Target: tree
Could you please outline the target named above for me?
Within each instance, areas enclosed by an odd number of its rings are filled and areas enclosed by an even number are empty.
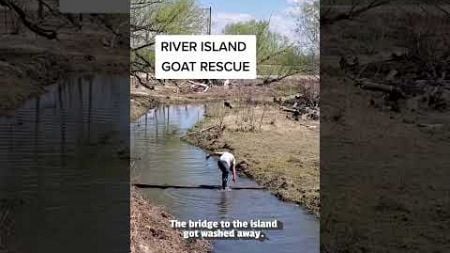
[[[82,14],[71,14],[61,13],[57,7],[57,0],[35,0],[31,1],[15,0],[0,0],[0,6],[4,7],[9,11],[14,14],[17,18],[20,24],[36,35],[52,40],[57,40],[59,32],[62,30],[74,29],[79,32],[82,28]],[[126,24],[126,30],[128,35],[129,14],[85,14],[89,19],[91,23],[96,25],[96,27],[112,33],[115,41],[117,37],[124,37],[123,33]]]
[[[154,39],[157,34],[195,34],[200,32],[203,28],[205,24],[205,17],[204,13],[194,0],[132,0],[130,9],[131,13],[130,22],[131,50],[131,75],[137,78],[141,84],[145,84],[139,77],[139,73],[149,73],[153,71],[154,52],[153,51]]]
[[[320,44],[320,4],[319,0],[308,0],[298,4],[296,14],[296,31],[299,37],[299,42],[300,50],[306,51],[310,55],[313,72],[316,74],[319,74],[319,66]]]
[[[261,75],[265,75],[264,82],[268,83],[282,79],[286,77],[302,71],[299,67],[302,57],[299,51],[295,49],[294,45],[285,37],[269,30],[269,26],[270,22],[265,20],[259,21],[255,20],[227,24],[223,31],[224,34],[237,35],[256,35],[257,47],[257,57],[258,73]]]
[[[35,20],[31,14],[26,11],[26,9],[21,2],[12,0],[0,0],[0,5],[6,8],[17,16],[21,24],[22,24],[32,32],[40,36],[44,37],[48,39],[57,39],[57,28],[49,28],[44,25],[40,24],[37,20]],[[45,2],[40,1],[40,6]]]
[[[301,40],[305,47],[316,52],[318,52],[320,48],[320,4],[319,0],[312,0],[299,4],[300,14],[297,18],[297,24],[296,31],[302,38]]]

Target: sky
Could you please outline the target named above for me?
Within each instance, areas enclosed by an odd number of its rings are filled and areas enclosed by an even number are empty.
[[[262,19],[266,20],[270,19],[270,30],[281,34],[287,37],[291,40],[295,41],[296,37],[295,30],[295,19],[292,14],[292,13],[297,3],[305,0],[199,0],[201,7],[212,7],[212,34],[221,34],[222,31],[226,24],[235,22],[252,20],[253,19],[261,20]]]

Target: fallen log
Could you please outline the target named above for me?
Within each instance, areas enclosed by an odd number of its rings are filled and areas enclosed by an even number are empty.
[[[284,105],[283,107],[282,105],[281,110],[288,112],[297,113],[299,113],[299,111],[295,109],[286,107]]]
[[[383,84],[377,83],[363,79],[359,79],[361,80],[356,80],[357,85],[362,89],[387,93],[389,94],[398,96],[403,98],[406,97],[405,95],[400,88],[390,85]]]
[[[202,90],[203,93],[207,91],[209,88],[209,86],[205,84],[192,81],[188,80],[187,82],[192,84],[191,88],[193,86],[200,86],[204,88],[203,92]]]
[[[166,189],[171,188],[176,189],[220,189],[223,187],[219,185],[164,185],[148,184],[137,183],[132,185],[139,188],[145,188]],[[229,188],[236,190],[262,190],[266,189],[266,187],[258,186],[234,186]]]
[[[433,124],[421,123],[417,123],[416,125],[421,128],[436,129],[441,128],[445,125],[441,124]]]
[[[186,136],[199,133],[210,130],[211,129],[217,127],[219,127],[219,125],[216,125],[202,129],[198,131],[187,133]]]
[[[395,88],[393,86],[389,85],[382,84],[376,83],[369,81],[364,80],[360,80],[359,83],[360,87],[363,89],[375,91],[387,92],[388,93],[392,92]]]
[[[313,129],[317,128],[317,126],[304,124],[303,123],[299,123],[300,125],[308,128],[309,129]]]

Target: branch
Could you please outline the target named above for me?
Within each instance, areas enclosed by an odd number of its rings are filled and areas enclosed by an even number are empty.
[[[145,8],[154,4],[160,4],[164,2],[161,0],[141,0],[143,1],[135,2],[133,3],[132,1],[130,4],[130,9],[134,10],[137,9]]]
[[[145,82],[143,81],[142,80],[139,76],[137,72],[133,72],[135,73],[132,73],[132,76],[136,78],[140,84],[148,89],[150,89],[151,90],[155,88],[150,86]]]
[[[268,55],[265,57],[259,60],[258,60],[257,64],[260,64],[272,58],[273,57],[283,53],[292,48],[294,47],[291,45],[285,48],[278,51],[272,54]]]
[[[143,49],[150,46],[154,45],[155,43],[156,42],[152,41],[148,43],[137,47],[135,48],[131,48],[131,51],[135,52],[136,51],[141,50],[139,49]]]
[[[386,4],[390,2],[389,0],[372,0],[370,3],[364,6],[358,7],[359,3],[352,4],[352,5],[349,11],[345,13],[341,13],[337,14],[333,17],[327,17],[326,15],[322,15],[321,19],[320,21],[321,25],[328,25],[333,24],[340,21],[347,20],[351,20],[365,13],[370,10],[381,6]],[[325,13],[330,14],[330,10]]]
[[[57,38],[57,34],[55,30],[52,30],[41,27],[38,25],[29,20],[29,18],[25,12],[24,10],[23,10],[16,4],[10,0],[0,0],[0,5],[4,6],[13,11],[17,14],[23,24],[30,30],[38,35],[39,35],[48,39],[55,39]]]

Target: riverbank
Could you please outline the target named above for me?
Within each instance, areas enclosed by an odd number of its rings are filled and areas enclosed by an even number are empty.
[[[145,86],[141,85],[133,78],[131,78],[130,89],[130,115],[131,121],[134,121],[150,109],[155,107],[160,104],[179,104],[202,103],[212,103],[226,100],[253,101],[260,103],[272,103],[275,98],[281,98],[296,94],[299,90],[299,82],[305,88],[315,87],[318,90],[318,82],[315,77],[306,75],[296,75],[265,85],[260,85],[265,81],[260,79],[252,80],[231,80],[229,87],[219,86],[211,86],[205,93],[192,88],[190,83],[185,80],[166,80],[163,85],[155,80],[150,80]]]
[[[325,159],[322,165],[322,201],[324,207],[321,211],[321,248],[328,252],[430,252],[448,249],[448,226],[441,224],[449,218],[448,185],[449,171],[448,152],[450,127],[449,106],[448,78],[445,74],[448,70],[448,46],[438,46],[449,38],[448,16],[433,6],[424,4],[413,8],[409,6],[383,6],[361,16],[357,22],[340,22],[331,27],[323,27],[326,35],[321,42],[327,50],[321,56],[321,78],[323,87],[321,95],[323,99],[321,138],[326,145],[321,146],[321,153]],[[359,79],[386,86],[401,96],[388,95],[389,91],[372,89],[368,86],[356,84],[350,76],[356,72]],[[349,67],[348,63],[354,63],[357,58],[358,64]],[[421,36],[425,30],[428,36]]]
[[[195,143],[191,138],[192,143],[208,150],[231,145],[234,149],[239,161],[245,161],[248,165],[248,169],[242,172],[253,178],[259,183],[268,187],[283,200],[295,202],[301,204],[319,217],[319,178],[318,155],[319,149],[318,128],[318,121],[298,122],[287,118],[288,114],[280,111],[278,107],[274,105],[273,98],[288,96],[299,92],[299,86],[311,85],[310,79],[306,77],[304,82],[292,82],[292,80],[265,86],[250,85],[233,87],[226,89],[220,86],[211,88],[206,92],[178,92],[173,85],[155,86],[153,90],[131,83],[130,87],[131,99],[130,109],[132,122],[137,119],[150,109],[155,107],[159,104],[203,103],[226,100],[240,101],[242,105],[253,103],[261,105],[254,108],[255,113],[250,125],[244,124],[238,125],[243,128],[258,125],[259,131],[233,131],[232,124],[239,114],[242,110],[234,109],[235,114],[227,114],[223,121],[228,128],[220,137],[211,139],[212,144],[204,141]],[[140,242],[144,242],[143,249],[151,245],[167,249],[167,245],[173,244],[177,247],[191,247],[184,246],[185,240],[180,240],[179,235],[168,226],[170,218],[160,212],[160,208],[145,200],[139,194],[134,192],[131,196],[133,203],[131,207],[133,213],[131,223],[133,249],[140,249]],[[211,106],[205,121],[200,122],[195,129],[206,127],[220,118],[219,114],[214,115]],[[212,245],[199,242],[199,247],[195,246],[199,252],[208,252]],[[214,131],[204,131],[199,137],[207,138]],[[166,235],[166,241],[159,239],[160,232]],[[261,141],[260,145],[254,145],[255,140]],[[145,227],[138,228],[136,224],[140,224]],[[150,232],[158,228],[158,233]],[[313,127],[304,127],[309,123]],[[184,250],[177,252],[195,252]],[[249,110],[254,107],[243,107]],[[143,214],[146,218],[138,216]],[[136,235],[143,233],[142,237]],[[221,107],[216,107],[219,112]],[[261,116],[264,111],[264,117]]]
[[[144,200],[134,187],[131,189],[130,208],[131,213],[130,218],[130,231],[131,251],[133,253],[148,253],[152,252],[163,253],[177,253],[181,252],[198,253],[202,253],[211,252],[211,243],[205,240],[187,240],[182,238],[181,233],[171,228],[170,225],[169,220],[175,218],[160,207],[155,206]]]
[[[136,120],[141,116],[147,112],[149,110],[156,107],[159,103],[159,101],[152,97],[147,94],[134,93],[130,93],[130,121],[132,122]]]
[[[106,32],[88,30],[80,32],[60,32],[58,40],[50,40],[29,34],[19,35],[4,35],[0,37],[0,83],[0,115],[6,115],[11,114],[29,98],[41,95],[45,91],[45,87],[55,83],[71,74],[86,75],[97,73],[104,73],[125,74],[129,72],[129,48],[123,45],[113,48],[103,45],[104,38],[110,35]]]
[[[287,113],[283,112],[275,104],[267,103],[258,105],[244,103],[235,105],[232,109],[225,108],[220,104],[208,105],[205,119],[199,123],[183,138],[192,144],[200,147],[209,151],[220,151],[229,148],[236,156],[239,172],[255,180],[261,185],[265,186],[282,200],[298,203],[319,217],[320,202],[319,139],[319,121],[303,120],[299,122],[291,119]]]
[[[318,80],[310,76],[295,76],[267,85],[258,85],[262,80],[238,81],[232,81],[231,87],[213,86],[205,92],[196,92],[189,89],[188,85],[179,83],[167,82],[164,86],[155,83],[152,90],[141,85],[131,84],[130,90],[131,96],[131,118],[136,119],[151,108],[159,104],[206,103],[222,102],[215,106],[208,106],[206,118],[197,124],[185,138],[190,143],[210,151],[216,151],[226,148],[232,149],[239,161],[245,162],[245,168],[241,172],[254,179],[260,184],[267,187],[282,200],[298,203],[319,217],[320,202],[319,143],[319,122],[305,119],[298,121],[293,120],[290,113],[281,111],[278,104],[274,103],[275,100],[291,96],[303,90],[318,89]],[[231,110],[225,110],[221,103],[225,100],[230,102],[236,107]],[[213,127],[220,124],[222,128]]]
[[[209,241],[203,240],[187,240],[182,238],[180,232],[170,227],[170,219],[175,218],[162,207],[158,206],[143,198],[136,188],[132,187],[130,190],[130,231],[131,253],[148,253],[152,252],[165,253],[176,253],[180,252],[199,253],[206,253],[211,252],[212,245]],[[157,101],[146,95],[132,95],[130,102],[130,118],[131,122],[135,121],[150,109],[157,105]]]

